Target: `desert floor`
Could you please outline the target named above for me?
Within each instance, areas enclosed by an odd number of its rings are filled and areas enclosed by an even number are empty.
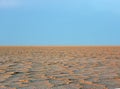
[[[111,89],[120,88],[120,47],[0,47],[0,89]]]

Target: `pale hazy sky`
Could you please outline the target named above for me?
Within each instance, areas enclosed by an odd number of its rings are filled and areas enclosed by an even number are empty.
[[[120,45],[120,0],[0,0],[0,45]]]

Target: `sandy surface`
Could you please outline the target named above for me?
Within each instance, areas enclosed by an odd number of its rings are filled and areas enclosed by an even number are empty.
[[[0,89],[111,89],[120,88],[120,47],[0,47]]]

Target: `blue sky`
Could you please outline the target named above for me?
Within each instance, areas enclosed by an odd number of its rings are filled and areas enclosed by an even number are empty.
[[[120,0],[0,0],[0,45],[120,45]]]

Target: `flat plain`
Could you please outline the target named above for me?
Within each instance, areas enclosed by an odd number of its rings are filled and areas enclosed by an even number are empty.
[[[120,88],[120,47],[109,47],[105,46],[107,47],[0,47],[0,89],[111,89]]]

